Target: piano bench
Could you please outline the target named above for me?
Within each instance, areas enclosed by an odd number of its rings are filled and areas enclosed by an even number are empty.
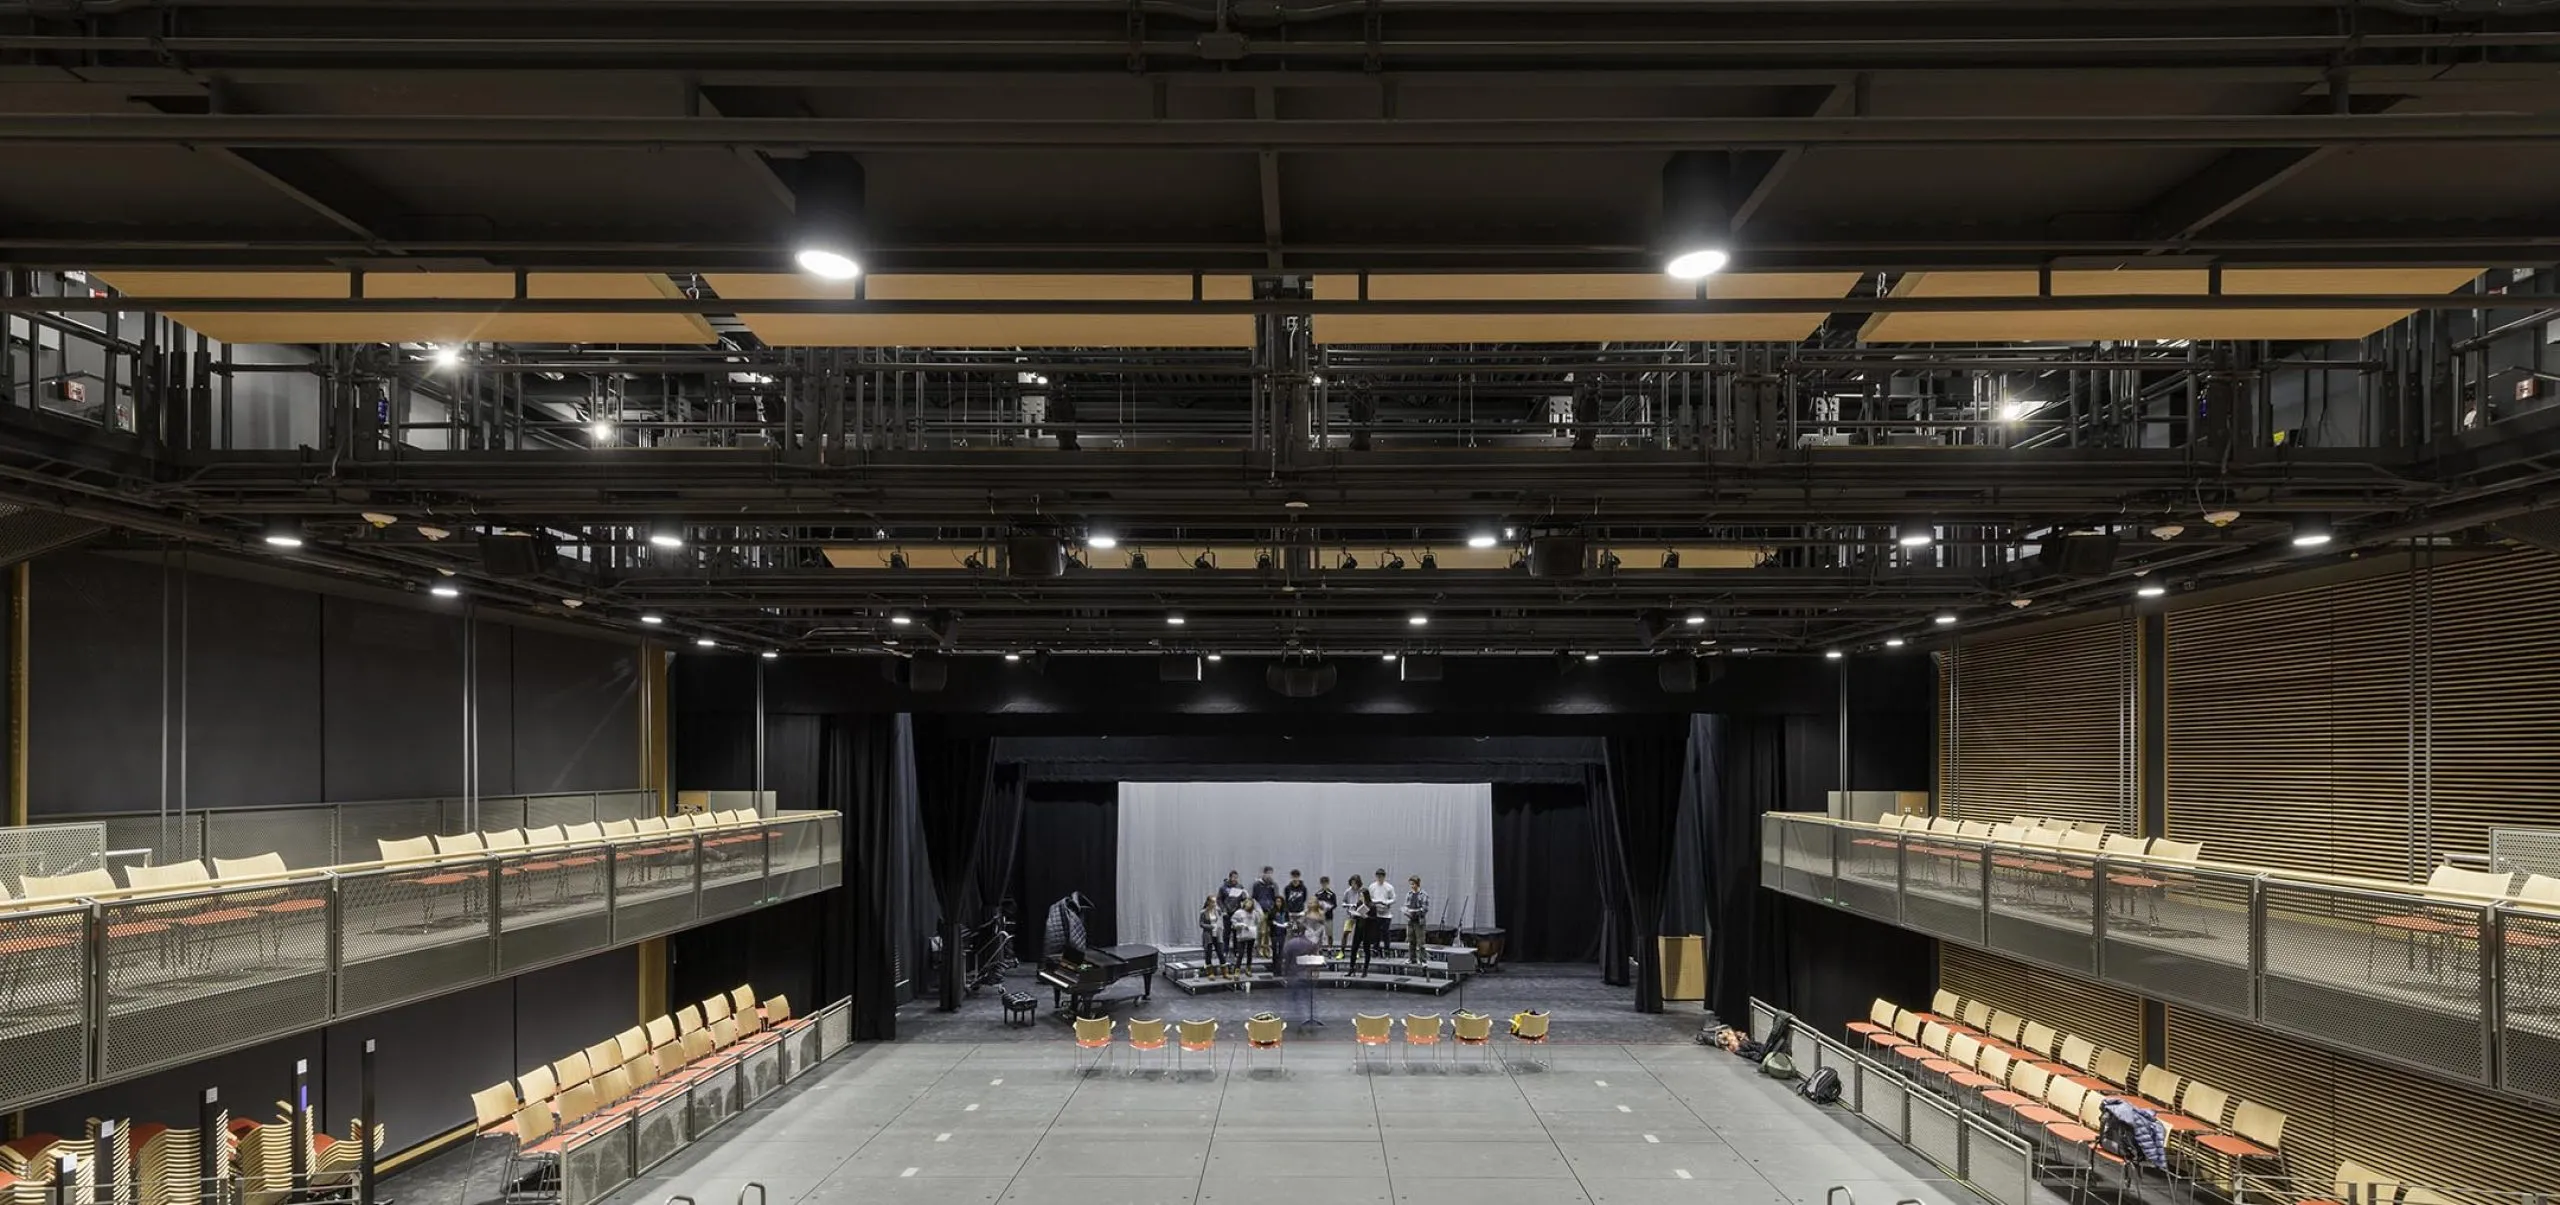
[[[1030,1026],[1034,1024],[1037,1007],[1035,997],[1029,993],[1006,987],[1003,991],[1003,1006],[1006,1023],[1010,1025]]]

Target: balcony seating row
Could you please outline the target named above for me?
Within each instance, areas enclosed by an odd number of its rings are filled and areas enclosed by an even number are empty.
[[[478,1138],[502,1138],[514,1144],[503,1167],[502,1200],[551,1199],[556,1195],[560,1154],[585,1133],[626,1120],[628,1113],[688,1090],[695,1082],[807,1023],[793,1018],[787,997],[777,995],[759,1004],[751,985],[743,985],[632,1027],[563,1058],[472,1094]]]
[[[2231,1191],[2243,1169],[2269,1163],[2282,1175],[2285,1114],[2151,1064],[2137,1068],[2132,1057],[2100,1046],[2093,1041],[1940,989],[1927,1010],[1906,1009],[1880,998],[1873,1002],[1868,1020],[1848,1026],[1873,1054],[1902,1062],[1915,1079],[1974,1112],[2000,1120],[2038,1146],[2062,1154],[2062,1168],[2083,1186],[2103,1170],[2131,1178],[2133,1166],[2097,1143],[2102,1104],[2115,1097],[2155,1113],[2170,1132],[2169,1171],[2172,1176]]]

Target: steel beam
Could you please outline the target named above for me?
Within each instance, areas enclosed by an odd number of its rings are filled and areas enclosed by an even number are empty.
[[[1307,300],[1281,298],[1142,301],[1106,300],[955,300],[643,298],[186,297],[131,296],[100,300],[86,297],[20,296],[0,298],[0,313],[389,313],[909,315],[1023,314],[1132,315],[1513,315],[1692,316],[1830,313],[1846,308],[1865,313],[1979,313],[2147,310],[2471,311],[2485,308],[2534,309],[2560,306],[2560,294],[2344,294],[2125,294],[1985,297],[1599,299]]]
[[[0,144],[25,146],[204,145],[259,148],[513,147],[569,148],[693,146],[861,151],[910,148],[998,151],[1110,148],[1229,153],[1293,150],[1449,148],[1560,151],[1901,147],[2032,147],[2066,145],[2138,145],[2168,147],[2312,147],[2343,144],[2524,145],[2560,140],[2560,114],[2454,112],[2365,115],[2260,115],[1607,118],[1116,119],[778,118],[545,115],[236,115],[176,116],[116,114],[0,115]]]

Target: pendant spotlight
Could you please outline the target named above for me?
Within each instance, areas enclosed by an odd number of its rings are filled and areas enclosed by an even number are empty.
[[[865,203],[865,175],[859,160],[842,152],[813,152],[800,161],[790,186],[794,197],[794,260],[803,271],[826,281],[848,281],[862,273],[859,259]]]
[[[1731,212],[1727,202],[1731,157],[1723,152],[1681,151],[1673,154],[1663,170],[1661,241],[1666,255],[1664,271],[1676,280],[1696,281],[1722,270],[1730,261]]]
[[[1906,521],[1897,525],[1895,530],[1897,542],[1902,548],[1915,549],[1929,546],[1935,542],[1934,526],[1926,521]]]
[[[2295,547],[2308,548],[2328,545],[2334,537],[2333,529],[2324,517],[2314,516],[2303,516],[2295,520],[2291,540]]]

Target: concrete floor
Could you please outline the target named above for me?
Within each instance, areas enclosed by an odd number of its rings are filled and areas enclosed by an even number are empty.
[[[919,1003],[901,1010],[898,1042],[857,1045],[608,1198],[605,1205],[657,1205],[679,1195],[707,1205],[752,1201],[749,1182],[765,1186],[765,1205],[869,1205],[873,1202],[997,1205],[1646,1205],[1697,1200],[1726,1205],[1821,1205],[1835,1184],[1867,1204],[1980,1205],[1971,1191],[1845,1112],[1811,1106],[1743,1061],[1691,1042],[1702,1015],[1693,1002],[1653,1016],[1633,1012],[1629,991],[1600,984],[1592,967],[1521,966],[1471,982],[1468,1005],[1497,1016],[1527,1005],[1549,1009],[1555,1034],[1541,1067],[1486,1065],[1462,1050],[1444,1065],[1357,1070],[1348,1014],[1454,1009],[1456,999],[1345,990],[1320,995],[1319,1012],[1333,1023],[1311,1036],[1293,1026],[1284,1063],[1259,1055],[1248,1072],[1238,1038],[1244,1015],[1281,1006],[1274,993],[1160,996],[1143,1016],[1221,1019],[1221,1049],[1207,1067],[1195,1059],[1183,1073],[1071,1070],[1067,1026],[1045,1017],[1031,1029],[1002,1026],[992,992],[947,1015]],[[466,1187],[463,1152],[451,1152],[389,1178],[384,1193],[398,1205],[483,1205],[496,1197],[494,1145]]]

